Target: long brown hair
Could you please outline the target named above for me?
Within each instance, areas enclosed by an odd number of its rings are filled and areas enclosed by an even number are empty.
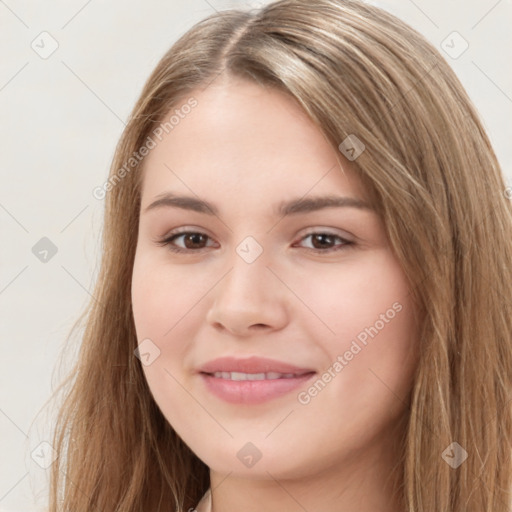
[[[374,197],[393,248],[404,269],[422,311],[420,356],[412,392],[403,452],[396,455],[404,474],[400,489],[407,512],[505,512],[510,510],[512,416],[510,402],[512,359],[512,206],[505,193],[505,180],[479,117],[461,84],[440,54],[422,36],[393,16],[377,8],[352,0],[282,0],[252,12],[220,11],[197,24],[171,47],[148,79],[117,146],[105,192],[105,213],[101,265],[92,300],[77,324],[84,327],[77,363],[56,393],[64,391],[52,445],[60,456],[51,467],[50,512],[187,510],[195,506],[209,485],[209,469],[178,437],[153,400],[135,351],[137,345],[130,296],[132,271],[137,238],[143,158],[125,165],[149,140],[172,109],[181,107],[197,88],[204,88],[222,75],[240,77],[277,88],[293,97],[336,148],[351,134],[366,146],[353,165],[363,183]],[[455,468],[446,461],[459,448],[467,451],[467,459]]]

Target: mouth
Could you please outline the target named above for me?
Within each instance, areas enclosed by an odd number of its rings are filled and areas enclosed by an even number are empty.
[[[274,372],[256,373],[234,372],[220,372],[203,372],[199,373],[209,393],[230,404],[247,405],[254,405],[261,404],[285,395],[302,386],[306,386],[309,380],[317,373],[312,371],[298,373],[282,373]]]
[[[246,380],[255,381],[267,380],[286,379],[291,379],[315,373],[315,372],[306,371],[297,373],[282,373],[276,372],[256,373],[234,372],[222,372],[218,371],[213,373],[201,372],[202,374],[221,379],[236,381],[248,381]]]
[[[212,375],[223,373],[250,375],[258,375],[262,374],[269,375],[279,374],[269,378],[279,378],[282,376],[298,376],[313,371],[313,368],[300,367],[287,362],[263,357],[255,356],[244,358],[240,358],[229,356],[225,356],[212,360],[202,365],[197,371]]]

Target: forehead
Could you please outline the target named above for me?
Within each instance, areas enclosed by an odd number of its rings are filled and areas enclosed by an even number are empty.
[[[314,188],[316,192],[332,192],[336,190],[362,197],[364,193],[349,164],[332,146],[321,131],[309,118],[293,98],[278,90],[238,79],[231,79],[192,92],[183,101],[193,97],[198,104],[180,116],[178,121],[162,138],[145,158],[142,185],[143,205],[155,196],[167,190],[207,197],[224,196],[243,201],[260,193],[278,199],[285,195],[303,195]],[[176,105],[165,119],[169,118],[176,109],[180,109],[181,103]]]

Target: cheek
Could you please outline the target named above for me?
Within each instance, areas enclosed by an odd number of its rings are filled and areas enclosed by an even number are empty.
[[[198,309],[193,307],[201,296],[200,290],[195,293],[180,293],[184,286],[183,274],[168,271],[164,266],[145,255],[140,255],[135,259],[132,280],[132,308],[138,343],[146,343],[147,351],[151,353],[151,363],[141,365],[152,395],[167,419],[172,425],[184,423],[186,426],[196,414],[200,420],[198,411],[191,411],[190,396],[183,385],[184,354],[193,336],[187,329],[201,321]],[[188,289],[195,290],[193,286]]]
[[[308,331],[308,337],[323,347],[326,364],[319,377],[310,387],[300,390],[301,394],[297,396],[301,423],[315,425],[319,418],[324,419],[320,428],[325,439],[339,440],[339,455],[349,441],[353,448],[362,447],[400,416],[407,408],[407,400],[411,389],[418,356],[418,345],[414,306],[409,295],[410,291],[403,272],[395,260],[385,251],[363,263],[359,261],[350,271],[337,273],[329,281],[329,294],[322,293],[315,287],[309,288],[315,293],[309,297],[315,306],[315,313],[333,330],[334,334],[321,326],[317,320],[302,324]],[[327,416],[325,411],[339,411]]]
[[[198,331],[205,322],[204,299],[218,278],[213,275],[208,279],[200,277],[192,264],[181,269],[172,268],[151,255],[142,252],[135,258],[132,280],[132,308],[138,343],[150,340],[150,346],[158,355],[152,364],[143,367],[149,385],[156,396],[167,395],[166,400],[182,399],[183,388],[179,384],[187,372],[192,371],[191,362],[187,357]]]
[[[404,273],[390,250],[375,251],[366,258],[355,261],[353,265],[335,269],[328,275],[322,276],[313,283],[303,283],[301,292],[307,304],[316,315],[308,315],[309,320],[304,321],[303,328],[309,332],[309,338],[321,345],[330,365],[339,362],[332,372],[337,376],[332,380],[338,382],[331,388],[338,393],[356,395],[362,400],[370,400],[372,393],[383,395],[390,394],[385,385],[397,392],[401,397],[406,395],[409,389],[418,354],[417,326],[415,318],[415,309]]]
[[[391,323],[386,323],[386,331],[389,324],[399,324],[401,318],[410,316],[411,311],[398,311],[407,306],[410,300],[410,290],[404,274],[398,263],[388,249],[381,249],[355,257],[340,265],[327,265],[323,268],[318,267],[314,270],[304,270],[303,274],[312,275],[311,279],[297,278],[294,283],[294,291],[312,314],[307,314],[308,322],[312,323],[316,315],[317,328],[323,321],[324,327],[322,334],[330,335],[332,339],[352,338],[368,327],[379,321],[380,315],[384,315],[386,320],[391,318]],[[377,325],[382,327],[382,321]]]
[[[180,320],[191,314],[201,297],[207,290],[204,285],[198,279],[194,279],[194,274],[186,271],[172,271],[160,262],[155,259],[145,255],[141,255],[135,258],[132,280],[132,305],[135,324],[139,341],[146,337],[154,337],[162,341],[171,336]]]

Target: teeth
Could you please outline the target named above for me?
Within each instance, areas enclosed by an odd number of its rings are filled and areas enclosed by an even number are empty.
[[[221,378],[229,380],[239,381],[250,380],[269,380],[283,378],[292,378],[296,376],[295,374],[291,373],[286,374],[276,373],[278,372],[258,373],[254,374],[238,372],[216,372],[212,375],[217,378]]]

